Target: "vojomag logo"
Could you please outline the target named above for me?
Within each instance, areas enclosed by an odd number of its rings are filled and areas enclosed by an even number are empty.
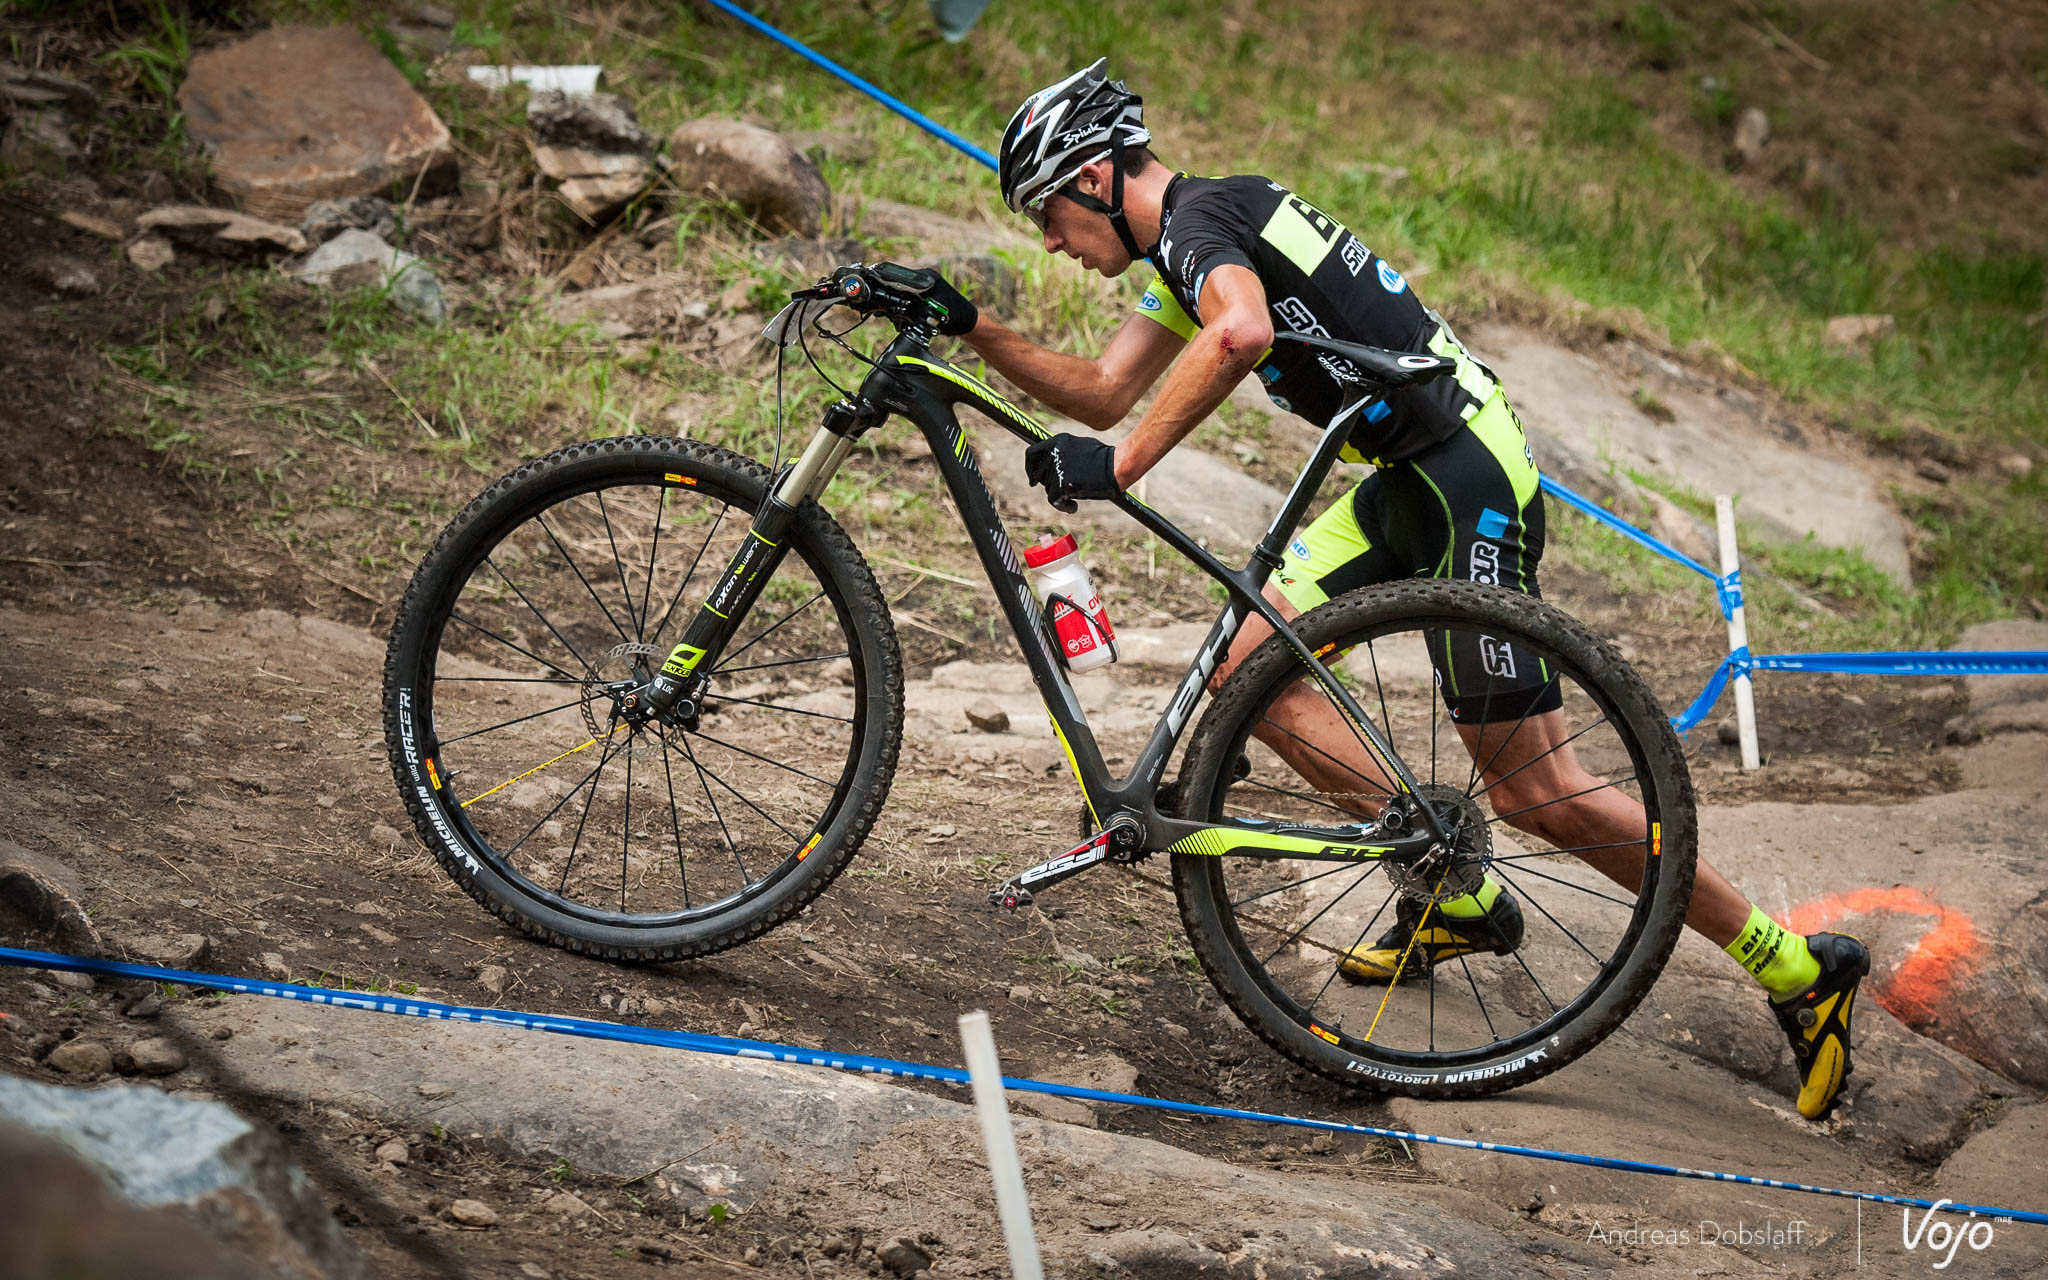
[[[1992,1222],[1980,1218],[1973,1210],[1967,1215],[1972,1220],[1960,1226],[1944,1218],[1937,1221],[1935,1217],[1954,1201],[1943,1197],[1927,1209],[1915,1226],[1912,1209],[1902,1209],[1901,1233],[1904,1246],[1909,1253],[1925,1247],[1929,1255],[1941,1255],[1931,1265],[1934,1270],[1946,1270],[1955,1259],[1959,1250],[1967,1244],[1972,1252],[1981,1252],[1989,1248],[1996,1236]]]

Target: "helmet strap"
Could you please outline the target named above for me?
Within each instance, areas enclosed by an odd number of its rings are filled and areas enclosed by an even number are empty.
[[[1083,208],[1106,215],[1133,264],[1147,255],[1138,244],[1130,228],[1123,208],[1124,166],[1124,146],[1119,142],[1112,151],[1113,182],[1110,202],[1104,202],[1100,198],[1071,189],[1059,193]]]

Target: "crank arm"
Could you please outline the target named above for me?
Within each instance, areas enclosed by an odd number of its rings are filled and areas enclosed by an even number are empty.
[[[1035,890],[1041,890],[1077,875],[1110,859],[1115,828],[1106,829],[1063,855],[1031,867],[990,892],[990,904],[1014,909],[1032,903]]]

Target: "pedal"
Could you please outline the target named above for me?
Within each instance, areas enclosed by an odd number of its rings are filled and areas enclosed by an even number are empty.
[[[1034,896],[1031,891],[1018,885],[1015,880],[1009,880],[990,892],[989,899],[991,905],[1013,910],[1033,903]]]
[[[1112,831],[1103,831],[1064,854],[1027,869],[990,892],[991,905],[1014,909],[1032,903],[1035,892],[1072,877],[1110,859],[1112,852]]]

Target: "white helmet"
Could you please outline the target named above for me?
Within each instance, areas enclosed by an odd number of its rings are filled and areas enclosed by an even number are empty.
[[[1042,203],[1048,196],[1070,183],[1083,166],[1149,143],[1151,136],[1142,123],[1142,99],[1119,82],[1106,79],[1106,57],[1027,98],[1010,120],[1000,145],[999,178],[1002,196],[1010,209],[1019,212]]]

